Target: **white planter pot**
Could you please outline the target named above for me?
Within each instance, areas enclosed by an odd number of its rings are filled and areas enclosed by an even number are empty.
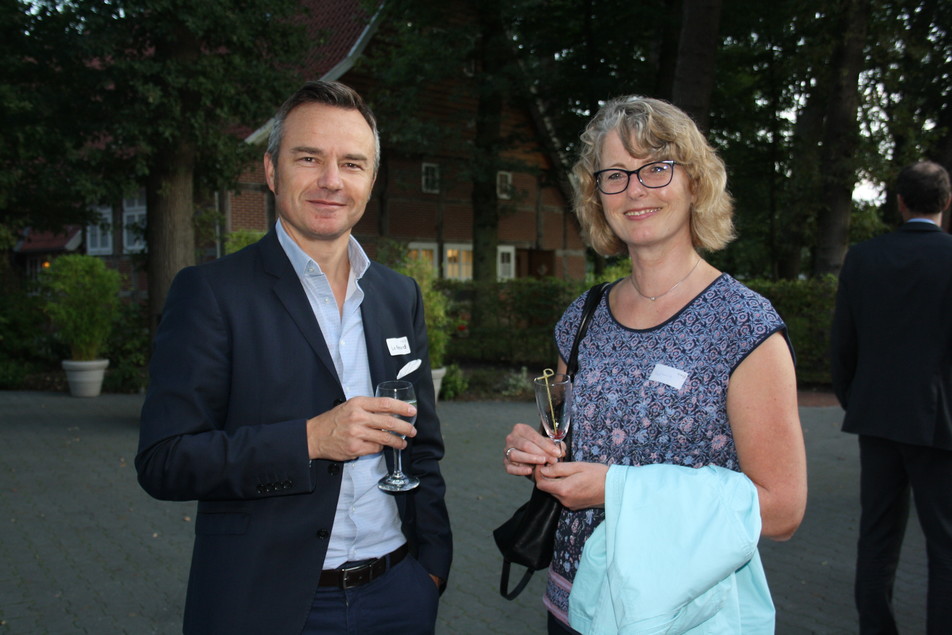
[[[436,399],[438,402],[442,381],[447,371],[447,367],[439,367],[441,368],[432,369],[431,372],[434,388]]]
[[[62,366],[66,373],[71,395],[77,397],[94,397],[100,395],[105,372],[110,360],[102,359],[88,361],[62,360]]]

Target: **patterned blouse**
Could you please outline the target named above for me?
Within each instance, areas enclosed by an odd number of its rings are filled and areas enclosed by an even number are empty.
[[[607,290],[591,320],[589,329],[578,350],[579,370],[575,379],[575,410],[572,437],[573,460],[632,466],[657,463],[697,467],[712,465],[740,471],[726,406],[728,383],[733,371],[752,351],[776,331],[786,333],[786,326],[768,301],[725,273],[669,320],[653,328],[638,331],[618,324],[607,305]],[[567,510],[561,515],[544,603],[557,618],[567,623],[568,596],[581,556],[583,545],[604,516],[604,510],[591,508],[573,512]],[[563,360],[569,356],[584,302],[585,293],[568,307],[555,329],[556,342]]]

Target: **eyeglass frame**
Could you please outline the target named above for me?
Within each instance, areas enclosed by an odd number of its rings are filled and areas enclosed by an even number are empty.
[[[673,167],[680,164],[673,160],[660,160],[647,163],[635,170],[627,170],[620,168],[609,168],[592,172],[596,187],[601,193],[609,196],[624,193],[630,186],[630,179],[632,175],[636,176],[639,183],[644,187],[650,189],[658,189],[666,187],[673,181],[674,172]],[[668,165],[672,167],[671,177],[667,183],[663,185],[648,185],[641,179],[640,171],[646,168],[660,163]],[[616,192],[608,193],[602,189],[599,176],[607,172],[621,172],[626,174],[627,180],[625,187]]]

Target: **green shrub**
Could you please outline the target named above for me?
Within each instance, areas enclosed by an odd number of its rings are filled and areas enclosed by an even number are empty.
[[[598,279],[592,278],[583,283],[552,278],[512,280],[488,284],[481,297],[493,297],[494,307],[484,313],[485,321],[482,325],[469,324],[476,282],[441,281],[437,284],[452,297],[454,310],[450,314],[450,323],[468,325],[449,340],[449,357],[460,361],[518,366],[524,365],[531,369],[550,367],[557,361],[558,355],[553,338],[553,328],[570,302],[597,281],[614,280],[627,274],[629,267],[625,262],[609,268]],[[829,276],[821,279],[790,281],[751,280],[744,283],[769,299],[786,323],[797,357],[797,378],[802,385],[830,385],[828,356],[830,330],[836,290],[836,277]],[[482,378],[470,376],[474,389],[482,387]]]
[[[134,393],[141,392],[147,384],[147,367],[150,345],[150,335],[148,325],[148,307],[146,303],[126,302],[121,305],[119,319],[109,340],[108,349],[110,351],[111,363],[104,381],[104,390],[113,393]]]
[[[439,368],[445,366],[446,354],[450,336],[449,299],[435,284],[435,274],[430,264],[422,260],[412,259],[406,259],[395,269],[415,279],[421,290],[424,307],[424,317],[427,330],[429,358],[431,368]]]
[[[244,229],[230,232],[226,235],[225,246],[225,253],[230,254],[238,251],[249,245],[259,241],[265,234],[265,232],[253,230]]]
[[[440,398],[444,400],[451,400],[461,395],[465,395],[468,389],[469,385],[468,381],[460,366],[456,364],[449,364],[446,368],[446,373],[442,381],[440,394]]]
[[[458,331],[449,343],[450,357],[460,360],[545,367],[550,367],[558,360],[558,354],[554,341],[553,328],[569,303],[587,288],[586,284],[578,281],[549,278],[537,279],[526,278],[490,283],[444,281],[440,283],[453,297],[455,310],[451,317],[451,323],[467,325],[464,331]],[[491,309],[483,312],[483,324],[470,324],[474,297],[490,298]]]
[[[98,358],[108,339],[118,315],[121,277],[117,271],[107,268],[101,259],[79,253],[56,257],[48,270],[41,271],[40,280],[46,299],[44,308],[50,318],[59,338],[69,347],[72,360],[92,360]]]
[[[829,385],[831,381],[829,363],[829,339],[837,285],[837,277],[830,275],[819,279],[773,281],[761,280],[746,281],[747,286],[769,299],[787,325],[790,338],[793,344],[797,360],[797,378],[801,385]]]

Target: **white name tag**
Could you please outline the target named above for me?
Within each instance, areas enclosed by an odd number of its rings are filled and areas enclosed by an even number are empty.
[[[660,382],[679,390],[681,389],[688,376],[687,372],[661,364],[656,364],[648,380]]]
[[[398,338],[388,338],[386,341],[391,356],[405,355],[410,353],[410,349],[407,337],[402,337]]]

